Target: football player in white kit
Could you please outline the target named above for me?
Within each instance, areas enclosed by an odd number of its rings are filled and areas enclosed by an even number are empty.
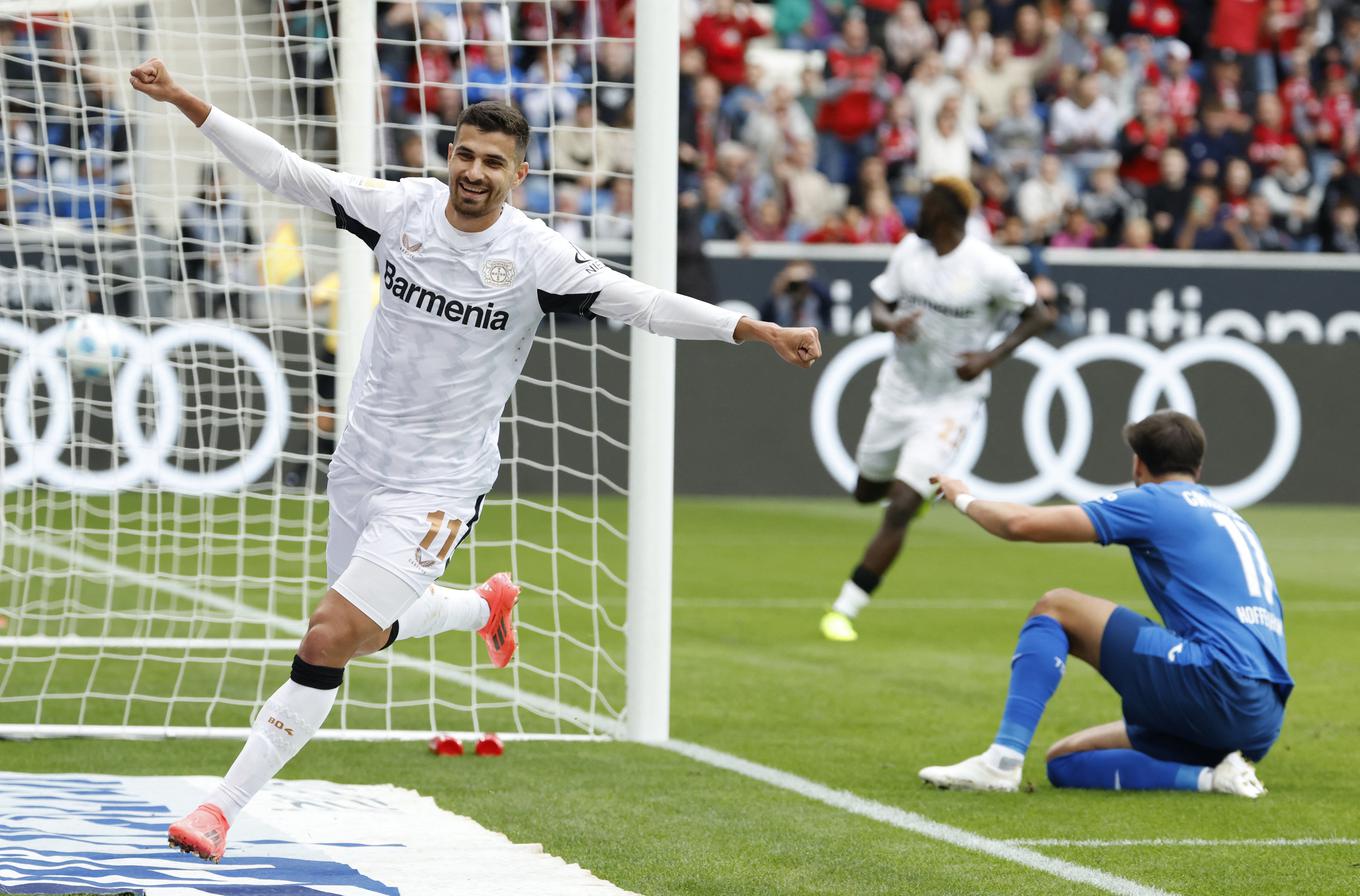
[[[888,499],[881,525],[820,626],[825,638],[851,642],[858,637],[853,622],[901,550],[909,523],[935,489],[929,478],[948,468],[989,393],[989,370],[1032,336],[1050,327],[1057,316],[1052,306],[1036,299],[1035,289],[1013,260],[965,231],[977,197],[971,185],[958,177],[937,178],[923,198],[917,233],[908,235],[895,247],[886,270],[870,283],[875,296],[871,306],[873,328],[896,335],[895,348],[882,365],[857,452],[859,476],[852,496],[862,504]],[[985,344],[1007,317],[1019,311],[1018,325],[997,345],[989,350]]]
[[[344,431],[329,471],[328,591],[310,618],[289,679],[260,709],[242,752],[208,800],[168,829],[170,844],[214,862],[221,859],[229,826],[246,804],[316,732],[330,711],[347,662],[401,640],[458,629],[480,632],[496,667],[507,665],[517,645],[510,615],[519,590],[503,572],[472,591],[460,591],[436,585],[453,550],[473,526],[499,469],[498,435],[501,415],[545,313],[600,315],[667,336],[732,342],[765,341],[790,364],[808,368],[822,353],[815,328],[781,328],[642,284],[577,251],[565,238],[505,202],[527,173],[528,124],[518,110],[500,103],[478,103],[464,110],[448,155],[449,183],[423,177],[388,183],[335,173],[300,158],[266,135],[176,86],[162,62],[152,59],[131,71],[134,89],[179,108],[232,163],[271,192],[335,216],[336,225],[357,235],[375,252],[381,281],[380,300],[365,333]]]

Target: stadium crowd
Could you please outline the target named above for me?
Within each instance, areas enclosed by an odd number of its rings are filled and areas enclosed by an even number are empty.
[[[914,226],[923,186],[940,173],[969,177],[979,189],[981,220],[998,243],[1013,245],[1360,252],[1360,5],[1337,0],[886,0],[688,0],[681,57],[680,188],[682,247],[708,240],[893,243]],[[530,177],[517,201],[574,237],[627,237],[631,230],[635,0],[399,1],[378,3],[381,86],[378,157],[383,177],[440,173],[457,116],[466,103],[497,97],[518,103],[534,125]],[[81,65],[81,29],[0,20],[5,83],[2,216],[8,219],[64,218],[81,225],[127,212],[118,187],[127,180],[129,125],[106,85]],[[325,121],[334,118],[335,4],[326,0],[277,0],[277,25],[299,115]],[[203,192],[182,212],[181,231],[224,219],[219,192],[205,172]],[[333,132],[323,126],[298,149],[325,162],[334,150]],[[245,238],[249,222],[232,220],[234,236]]]

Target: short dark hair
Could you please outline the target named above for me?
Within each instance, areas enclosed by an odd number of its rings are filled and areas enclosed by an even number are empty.
[[[460,114],[456,125],[454,137],[456,144],[458,131],[465,123],[483,132],[507,134],[515,138],[517,164],[525,159],[530,133],[529,125],[524,115],[516,108],[506,103],[488,100],[469,105]]]
[[[1123,437],[1128,445],[1153,475],[1159,476],[1174,473],[1181,473],[1196,476],[1202,467],[1206,449],[1206,437],[1202,426],[1191,416],[1169,409],[1156,412],[1137,422],[1127,424],[1123,430]]]
[[[968,181],[955,177],[938,177],[923,197],[918,219],[917,233],[924,239],[931,240],[941,233],[941,228],[962,232],[966,231],[966,222],[976,202],[976,193]]]

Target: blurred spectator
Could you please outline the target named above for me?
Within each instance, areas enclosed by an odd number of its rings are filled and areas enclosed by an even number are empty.
[[[602,240],[631,240],[633,229],[633,180],[629,177],[616,177],[609,182],[608,203],[597,207],[594,222],[594,236]]]
[[[229,319],[248,316],[246,308],[242,308],[245,256],[257,243],[244,203],[224,189],[216,165],[208,164],[201,169],[199,194],[182,208],[180,220],[180,243],[184,276],[188,280],[193,312],[196,316],[212,318],[224,313]]]
[[[1139,89],[1137,96],[1137,116],[1126,124],[1120,134],[1119,149],[1122,160],[1119,173],[1125,180],[1134,183],[1140,191],[1155,184],[1161,177],[1161,160],[1163,152],[1171,145],[1175,134],[1175,125],[1170,116],[1165,113],[1162,96],[1156,88],[1149,84]]]
[[[332,51],[335,36],[334,5],[324,0],[283,0],[277,7],[280,11],[276,33],[284,37],[289,63],[289,74],[296,106],[296,118],[308,123],[334,116],[334,95],[331,85],[334,74]],[[334,129],[305,127],[306,149],[328,148],[333,137]]]
[[[823,284],[817,280],[815,268],[810,262],[799,260],[788,263],[775,277],[771,285],[769,294],[760,309],[761,320],[775,322],[781,326],[814,327],[826,331],[830,324],[832,303],[829,292]]]
[[[1104,43],[1101,36],[1093,31],[1093,24],[1096,20],[1091,0],[1068,0],[1067,9],[1063,17],[1058,37],[1057,63],[1061,66],[1071,66],[1083,73],[1092,73],[1098,68],[1100,52]]]
[[[1183,147],[1187,157],[1193,177],[1200,180],[1214,181],[1220,178],[1229,157],[1245,155],[1246,147],[1241,135],[1229,129],[1231,114],[1216,101],[1211,100],[1204,103],[1201,127],[1187,138]]]
[[[741,215],[731,205],[728,195],[728,185],[721,176],[715,172],[709,172],[703,176],[698,221],[699,230],[704,240],[732,240],[745,233],[745,227]]]
[[[1062,217],[1062,223],[1058,232],[1053,235],[1049,245],[1055,248],[1090,248],[1095,244],[1096,236],[1095,228],[1091,223],[1080,205],[1073,203],[1065,208]]]
[[[1037,171],[1039,162],[1043,155],[1045,142],[1043,124],[1033,108],[1033,94],[1028,86],[1019,86],[1010,95],[1008,113],[997,124],[992,133],[992,153],[997,167],[1013,185],[1031,176]]]
[[[1141,76],[1130,67],[1127,54],[1117,46],[1107,46],[1102,51],[1100,57],[1100,67],[1098,72],[1102,94],[1110,99],[1115,106],[1117,121],[1122,124],[1126,122],[1136,114],[1136,96],[1141,83]]]
[[[1281,160],[1259,184],[1259,192],[1269,205],[1275,224],[1283,229],[1297,243],[1303,243],[1313,236],[1314,224],[1323,196],[1323,188],[1315,183],[1302,148],[1296,145],[1286,146]]]
[[[816,135],[811,122],[796,101],[792,89],[786,84],[780,83],[773,87],[762,105],[754,110],[747,119],[741,134],[742,141],[752,148],[764,167],[772,167],[794,143],[815,140]]]
[[[923,179],[932,179],[939,176],[956,176],[968,181],[971,175],[972,155],[974,144],[973,123],[965,118],[963,109],[971,107],[957,96],[948,96],[940,105],[934,119],[922,122],[917,170]]]
[[[694,42],[705,52],[708,72],[718,78],[726,89],[741,83],[745,75],[745,58],[747,45],[751,39],[767,34],[768,30],[752,13],[751,0],[711,0],[711,10],[698,19],[694,27]]]
[[[1323,247],[1324,251],[1335,253],[1360,254],[1360,208],[1348,197],[1343,199],[1332,209],[1330,217],[1330,232],[1327,241]]]
[[[1126,219],[1123,231],[1123,238],[1120,244],[1120,248],[1143,250],[1154,250],[1158,248],[1153,242],[1153,231],[1151,223],[1146,218],[1137,217]]]
[[[174,276],[174,244],[149,214],[137,214],[131,189],[123,186],[110,197],[108,216],[101,233],[101,250],[104,254],[101,295],[107,304],[103,311],[121,316],[146,316],[162,319],[171,315],[171,282]]]
[[[1202,183],[1195,187],[1177,242],[1177,248],[1214,251],[1245,248],[1240,226],[1227,207],[1221,203],[1219,189],[1212,184]]]
[[[1211,63],[1205,98],[1206,106],[1209,102],[1224,110],[1228,128],[1238,134],[1248,134],[1251,129],[1251,116],[1249,111],[1255,104],[1255,95],[1244,87],[1241,67],[1233,51],[1227,51]]]
[[[1119,127],[1118,114],[1113,102],[1100,92],[1100,80],[1097,74],[1089,73],[1081,76],[1073,96],[1060,98],[1052,105],[1050,137],[1055,148],[1078,173],[1083,184],[1094,169],[1118,163],[1118,154],[1114,148]]]
[[[848,206],[842,211],[830,214],[818,228],[808,233],[804,238],[805,243],[845,243],[850,244],[862,242],[863,237],[860,228],[861,215],[854,206]]]
[[[587,66],[585,79],[595,81],[599,121],[616,127],[634,96],[634,54],[632,44],[620,41],[598,41],[593,45],[598,56],[597,69],[593,74]]]
[[[381,171],[384,179],[394,181],[407,177],[423,177],[427,175],[425,139],[420,132],[407,130],[398,138],[396,158]]]
[[[1185,154],[1175,147],[1169,147],[1162,154],[1159,167],[1160,180],[1146,191],[1146,210],[1153,227],[1154,241],[1160,248],[1173,248],[1191,199],[1192,189],[1187,179],[1188,165]]]
[[[787,222],[784,210],[779,201],[773,198],[765,198],[757,204],[754,215],[747,225],[747,232],[753,240],[772,242],[783,242],[787,237]]]
[[[993,235],[1002,229],[1007,219],[1017,214],[1008,180],[996,169],[986,169],[981,177],[979,212]]]
[[[1090,189],[1080,197],[1080,205],[1094,229],[1095,245],[1110,247],[1114,246],[1122,234],[1124,221],[1133,202],[1132,198],[1119,182],[1117,171],[1113,166],[1096,170],[1091,176]]]
[[[1076,201],[1076,194],[1070,184],[1063,178],[1061,160],[1055,155],[1050,154],[1043,157],[1036,175],[1022,184],[1017,195],[1017,206],[1021,219],[1034,236],[1049,236],[1058,230],[1063,210]]]
[[[741,133],[750,116],[762,107],[766,100],[766,92],[761,86],[764,75],[763,69],[757,64],[746,64],[744,79],[736,85],[727,88],[719,109],[734,133]]]
[[[1257,176],[1269,170],[1283,158],[1285,147],[1298,143],[1284,123],[1284,106],[1276,94],[1267,92],[1257,96],[1256,119],[1248,152],[1248,156]]]
[[[717,147],[731,138],[728,125],[719,113],[722,95],[720,82],[712,75],[704,75],[696,82],[692,114],[681,121],[679,131],[679,161],[684,170],[691,173],[691,178],[701,173],[713,170],[716,166]]]
[[[968,81],[971,89],[977,98],[979,122],[983,128],[990,130],[1008,113],[1012,93],[1018,89],[1029,90],[1030,79],[1027,65],[1012,56],[1010,38],[1002,36],[992,41],[989,53],[984,61],[976,62],[968,72]]]
[[[524,76],[512,66],[508,45],[498,43],[483,47],[482,60],[474,65],[470,57],[467,78],[467,95],[469,104],[490,100],[510,102],[512,98],[512,83],[518,83],[524,80]]]
[[[553,194],[553,208],[550,216],[552,229],[562,235],[570,242],[576,245],[584,244],[591,236],[589,225],[590,220],[585,211],[584,204],[586,193],[581,186],[574,183],[558,183]]]
[[[904,92],[893,98],[886,117],[880,126],[878,135],[879,157],[885,162],[887,179],[894,183],[901,183],[911,164],[916,158],[919,147],[919,138],[914,123],[914,117],[909,95]]]
[[[865,213],[861,224],[862,242],[896,244],[906,235],[907,231],[899,212],[892,202],[891,195],[885,186],[869,191],[865,203]]]
[[[1254,251],[1290,251],[1295,248],[1293,240],[1283,231],[1274,225],[1270,206],[1263,196],[1255,195],[1248,200],[1246,218],[1241,228],[1244,248]]]
[[[848,184],[863,157],[875,152],[877,128],[893,89],[885,79],[882,50],[870,45],[867,27],[862,18],[852,15],[846,19],[840,40],[828,50],[826,64],[826,90],[816,123],[818,132],[822,135],[819,162],[822,170],[833,180]]]
[[[935,32],[922,16],[920,6],[913,0],[905,0],[899,4],[896,12],[885,25],[885,42],[887,50],[889,67],[899,78],[906,79],[914,65],[928,52],[935,49],[936,43]]]
[[[1195,121],[1200,99],[1200,87],[1190,74],[1191,60],[1191,50],[1182,40],[1167,41],[1165,52],[1166,73],[1159,76],[1158,85],[1161,94],[1163,107],[1171,117],[1180,136],[1189,133]]]
[[[1247,203],[1252,189],[1252,176],[1250,167],[1244,159],[1234,158],[1228,161],[1223,180],[1223,190],[1222,201],[1231,213],[1240,221],[1245,220],[1247,213]]]
[[[990,57],[992,52],[993,39],[989,31],[991,22],[989,13],[983,7],[973,7],[967,14],[964,27],[953,29],[946,39],[941,53],[945,69],[955,73],[963,71]]]
[[[849,189],[844,184],[834,184],[814,166],[814,145],[810,139],[793,143],[783,162],[775,167],[774,174],[788,196],[792,226],[804,232],[809,232],[821,226],[828,216],[839,213],[845,206]]]
[[[1012,46],[1012,51],[1015,58],[1028,62],[1031,66],[1031,78],[1036,82],[1046,79],[1056,62],[1059,46],[1058,35],[1059,27],[1056,22],[1045,23],[1036,7],[1027,3],[1017,9]]]

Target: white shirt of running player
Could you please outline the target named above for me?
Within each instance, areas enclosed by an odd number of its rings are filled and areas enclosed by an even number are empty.
[[[985,349],[989,338],[1015,313],[1022,312],[1037,301],[1034,287],[1012,259],[970,235],[951,252],[941,258],[930,243],[911,233],[895,247],[886,270],[871,282],[871,291],[899,316],[920,308],[917,338],[913,341],[896,340],[892,351],[880,370],[874,403],[887,409],[942,398],[974,397],[981,401],[990,393],[989,373],[965,383],[956,374],[960,353]]]
[[[375,253],[381,281],[379,302],[365,332],[344,431],[332,463],[339,469],[350,468],[381,484],[406,491],[465,496],[486,494],[496,479],[500,464],[498,445],[501,414],[524,365],[540,321],[547,312],[610,317],[664,336],[731,341],[740,315],[642,284],[585,255],[542,223],[507,205],[491,228],[477,233],[458,232],[445,218],[449,188],[436,179],[410,178],[393,184],[332,172],[302,159],[256,129],[214,108],[200,129],[230,161],[271,192],[334,215],[337,225],[359,236]]]

